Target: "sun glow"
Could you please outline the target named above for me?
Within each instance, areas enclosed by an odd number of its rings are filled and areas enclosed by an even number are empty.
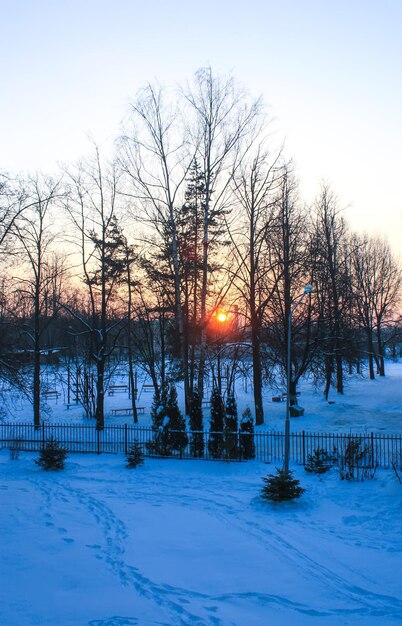
[[[223,323],[227,321],[227,313],[226,313],[223,311],[219,311],[216,316],[217,321],[221,323]]]

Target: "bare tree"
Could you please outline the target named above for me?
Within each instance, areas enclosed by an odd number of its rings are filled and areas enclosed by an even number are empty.
[[[328,185],[324,184],[315,203],[315,224],[313,228],[312,245],[315,249],[314,278],[316,294],[321,306],[320,320],[322,333],[322,345],[325,362],[325,396],[328,397],[333,371],[336,371],[336,388],[338,393],[343,393],[344,389],[343,376],[343,359],[346,353],[348,330],[346,320],[351,306],[351,289],[349,265],[349,250],[348,245],[349,237],[346,223],[339,214],[335,195]]]
[[[395,306],[399,302],[401,283],[401,272],[398,264],[393,256],[388,243],[377,238],[355,235],[354,240],[353,268],[354,272],[353,280],[354,297],[360,325],[366,336],[370,378],[375,379],[374,362],[380,375],[385,375],[383,330],[384,324],[392,318]]]
[[[261,335],[265,311],[273,296],[276,283],[275,274],[271,265],[272,259],[269,242],[278,228],[279,222],[275,210],[274,202],[284,170],[278,164],[279,155],[275,158],[271,158],[268,152],[259,146],[254,157],[249,163],[243,164],[234,180],[234,191],[239,203],[240,213],[237,217],[238,229],[228,226],[228,232],[232,240],[234,284],[240,294],[240,298],[247,313],[250,325],[253,372],[253,387],[256,424],[260,425],[264,423],[262,392]]]
[[[202,220],[203,240],[201,292],[200,298],[201,339],[199,362],[198,388],[202,398],[207,335],[208,314],[207,307],[208,286],[211,272],[209,261],[211,245],[211,225],[218,220],[222,220],[231,205],[230,185],[234,173],[241,162],[245,147],[252,140],[256,122],[261,111],[261,104],[258,100],[250,103],[245,93],[237,86],[232,78],[214,76],[211,67],[204,67],[196,72],[193,85],[184,92],[194,119],[193,124],[189,126],[189,133],[195,149],[195,154],[204,176],[205,186],[205,194]]]
[[[298,382],[310,365],[313,353],[313,327],[311,297],[298,310],[296,315],[290,315],[306,285],[311,283],[310,269],[308,261],[309,257],[306,213],[301,210],[297,195],[297,186],[293,177],[286,167],[278,196],[276,209],[279,222],[279,226],[270,239],[271,269],[274,285],[274,292],[265,316],[266,332],[266,357],[272,368],[279,366],[283,380],[288,369],[287,357],[288,359],[287,347],[289,343],[289,320],[291,316],[291,354],[289,387],[291,404],[296,404],[296,392]]]
[[[177,126],[178,111],[166,104],[164,91],[159,87],[148,85],[139,95],[136,101],[132,103],[130,119],[125,133],[120,142],[121,150],[121,162],[128,179],[125,193],[136,201],[136,207],[140,206],[143,221],[152,226],[163,240],[168,236],[173,274],[175,320],[179,341],[179,351],[182,364],[186,362],[183,315],[181,302],[179,246],[175,207],[181,200],[180,193],[191,163],[185,144],[182,130]],[[183,367],[185,388],[188,392],[187,368]]]
[[[49,308],[49,293],[51,298],[52,316],[56,313],[57,306],[56,301],[60,294],[55,292],[59,285],[58,280],[64,271],[63,264],[52,255],[52,247],[56,235],[53,227],[51,211],[56,199],[61,196],[61,188],[60,181],[54,181],[49,178],[34,177],[27,182],[27,192],[29,196],[29,208],[19,215],[19,219],[13,223],[13,229],[25,258],[21,275],[16,277],[19,293],[32,304],[33,327],[27,326],[26,331],[32,339],[34,364],[32,388],[34,420],[35,427],[40,427],[40,391],[41,387],[40,372],[41,337],[44,329],[43,318]]]
[[[87,292],[88,300],[88,314],[84,315],[65,304],[65,308],[78,320],[86,330],[90,339],[89,346],[89,359],[96,369],[96,390],[95,417],[98,429],[104,429],[104,412],[105,370],[107,361],[114,347],[118,334],[112,332],[122,321],[117,314],[120,304],[116,299],[125,264],[124,253],[124,238],[117,219],[119,174],[115,163],[103,164],[98,147],[94,144],[92,157],[78,164],[76,168],[68,170],[69,193],[66,207],[74,229],[73,242],[78,246],[80,261],[80,268],[83,274],[83,284]]]

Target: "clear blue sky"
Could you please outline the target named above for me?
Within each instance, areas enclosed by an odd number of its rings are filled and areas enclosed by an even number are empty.
[[[387,234],[396,251],[402,253],[401,151],[402,147],[402,0],[210,0],[192,3],[182,0],[0,0],[1,17],[0,58],[0,167],[15,172],[22,170],[53,170],[57,161],[76,160],[86,149],[89,132],[100,142],[116,135],[128,101],[145,82],[156,78],[163,84],[189,79],[197,68],[210,63],[215,72],[231,73],[256,96],[262,94],[276,120],[276,128],[286,138],[287,154],[294,158],[306,201],[313,199],[322,178],[331,183],[354,228]]]

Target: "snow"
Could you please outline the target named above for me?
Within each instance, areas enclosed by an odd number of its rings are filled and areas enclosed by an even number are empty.
[[[292,468],[306,491],[299,501],[277,504],[264,502],[260,497],[263,476],[275,471],[275,466],[253,461],[238,463],[145,459],[145,465],[129,471],[123,455],[70,455],[62,472],[45,472],[33,462],[38,454],[21,452],[19,460],[11,460],[7,450],[0,451],[0,535],[3,541],[0,556],[0,626],[189,626],[274,626],[389,625],[402,623],[402,536],[400,532],[402,488],[392,470],[378,470],[373,480],[357,483],[341,481],[335,469],[320,477],[306,473],[300,465]],[[291,421],[292,430],[371,431],[401,432],[402,363],[389,363],[386,378],[347,377],[345,395],[331,394],[331,405],[306,381],[302,381],[300,401],[306,415]],[[47,401],[47,421],[84,421],[82,408],[66,408],[64,396]],[[273,389],[265,391],[266,427],[282,431],[286,403],[272,403]],[[31,421],[30,408],[23,399],[9,394],[10,406],[2,415],[8,421]],[[126,421],[110,417],[110,409],[127,405],[127,393],[107,397],[107,423]],[[237,382],[237,399],[240,414],[252,400],[252,393]],[[152,394],[146,394],[138,402],[146,408],[139,424],[149,423]]]
[[[345,374],[345,392],[342,396],[331,389],[328,403],[323,396],[322,387],[315,388],[309,379],[302,380],[298,388],[300,392],[298,402],[305,410],[304,417],[292,418],[291,427],[294,432],[303,430],[317,432],[359,433],[372,432],[402,433],[402,362],[386,361],[386,377],[378,377],[374,380],[369,380],[365,370],[364,375]],[[67,394],[66,385],[61,382],[60,375],[50,367],[48,371],[43,367],[43,382],[50,389],[57,389],[61,394],[59,398],[53,397],[43,401],[44,412],[43,416],[45,421],[61,423],[81,423],[92,424],[85,417],[83,408],[79,405],[71,405],[67,408]],[[278,389],[264,387],[264,401],[265,423],[262,429],[283,432],[286,406],[286,402],[272,402],[272,397],[278,395]],[[32,407],[26,399],[15,394],[9,394],[9,403],[1,417],[4,421],[15,422],[32,422]],[[127,415],[111,416],[111,410],[130,407],[128,392],[105,395],[106,424],[125,424],[128,420]],[[236,380],[235,388],[239,417],[248,405],[253,413],[253,394],[250,379],[246,384],[242,376]],[[151,420],[150,416],[153,393],[141,392],[142,382],[150,383],[139,376],[140,396],[136,404],[144,407],[144,414],[139,415],[139,425],[149,425]],[[113,384],[122,385],[127,383],[127,376],[121,375],[113,380]],[[177,387],[179,404],[183,410],[183,389],[180,383]],[[204,408],[205,425],[209,426],[209,409]]]
[[[45,472],[33,463],[37,455],[22,452],[19,460],[11,461],[6,450],[0,454],[1,479],[0,530],[3,548],[1,552],[0,623],[5,626],[123,626],[140,625],[277,626],[398,624],[402,622],[401,552],[402,546],[400,527],[402,489],[392,472],[383,470],[371,481],[352,483],[341,481],[334,470],[320,478],[297,467],[293,470],[307,491],[299,501],[269,505],[259,497],[263,477],[275,467],[256,462],[234,463],[145,459],[144,465],[134,470],[126,470],[123,456],[70,455],[64,472]]]

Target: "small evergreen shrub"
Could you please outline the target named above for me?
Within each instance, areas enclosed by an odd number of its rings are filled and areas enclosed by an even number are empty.
[[[144,464],[144,456],[143,451],[141,446],[137,440],[135,440],[131,447],[130,447],[126,456],[126,467],[130,469],[134,469],[138,466]]]
[[[254,426],[252,415],[249,407],[247,407],[243,413],[240,423],[239,448],[240,458],[245,460],[249,460],[255,458]]]
[[[262,497],[265,499],[276,502],[288,501],[290,500],[299,498],[305,491],[300,485],[299,481],[294,478],[291,471],[287,472],[283,470],[277,469],[277,474],[273,475],[271,474],[262,478],[265,484],[262,489]]]
[[[332,459],[324,449],[318,448],[315,449],[313,454],[309,454],[307,462],[305,466],[305,471],[310,473],[321,474],[326,473],[331,468],[333,464]]]
[[[60,444],[55,439],[51,438],[43,447],[40,452],[39,458],[34,462],[45,470],[59,470],[64,469],[65,460],[68,453],[67,449]]]

